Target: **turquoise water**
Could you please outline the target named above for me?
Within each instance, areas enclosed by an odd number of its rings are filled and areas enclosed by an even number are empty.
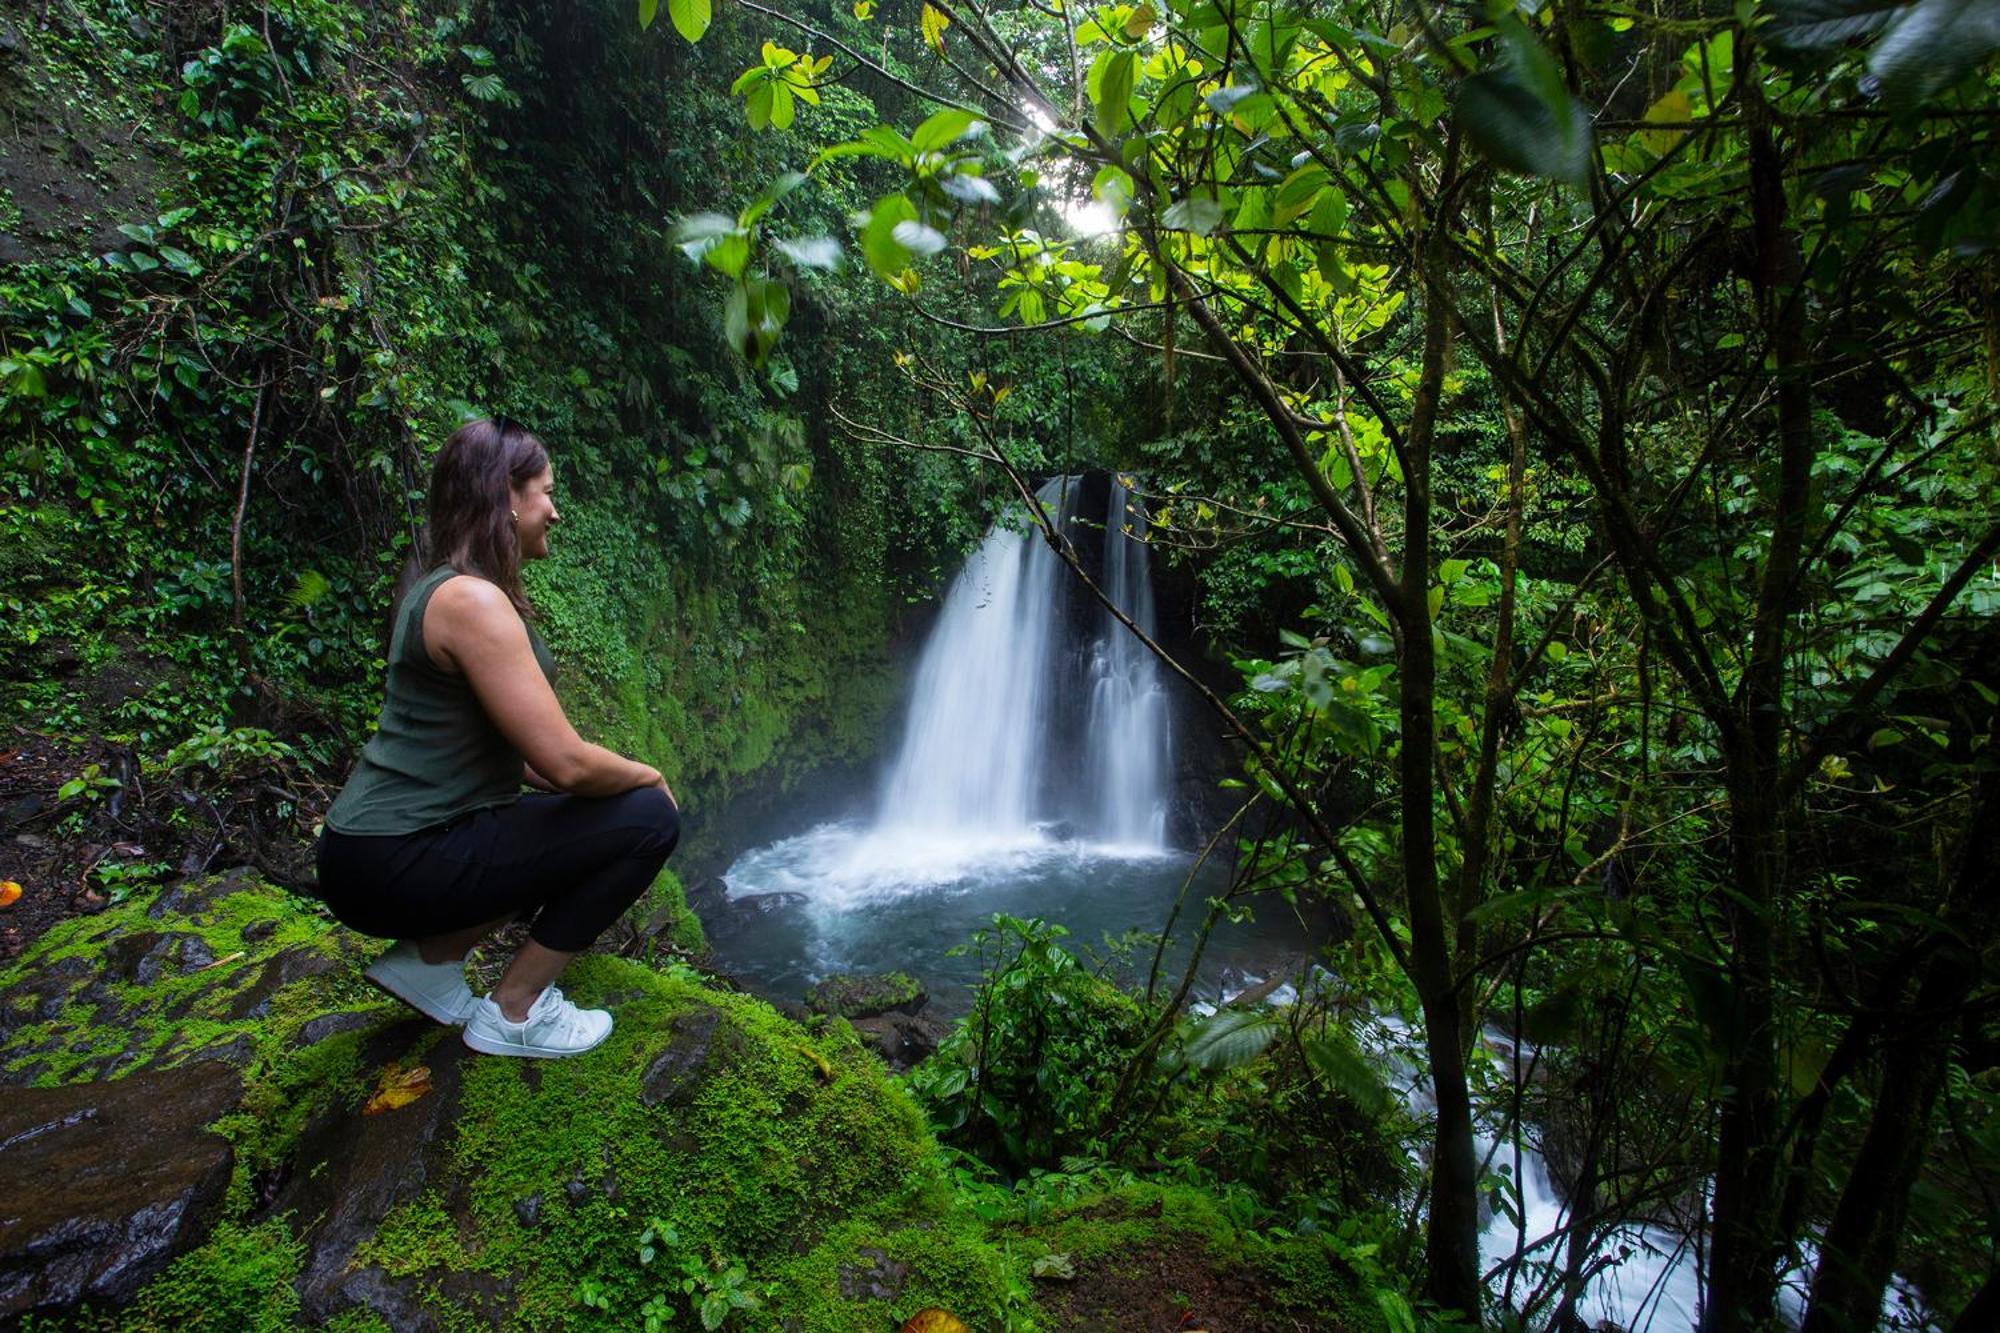
[[[1188,853],[1061,838],[1038,830],[1022,836],[980,839],[955,834],[926,838],[907,830],[884,831],[854,822],[836,822],[745,852],[725,874],[733,910],[708,924],[711,944],[723,968],[766,995],[793,999],[826,974],[906,971],[928,985],[934,1008],[949,1016],[965,1011],[981,968],[978,957],[950,953],[998,913],[1049,920],[1067,927],[1073,952],[1105,952],[1104,938],[1138,930],[1157,933],[1194,872],[1175,939],[1183,941],[1198,927],[1206,899],[1227,889],[1227,871],[1213,862],[1195,873],[1195,857]],[[1281,965],[1295,969],[1316,931],[1275,897],[1253,901],[1253,921],[1220,924],[1203,957],[1201,994],[1253,983]],[[1177,985],[1186,949],[1171,948],[1161,984]],[[1133,959],[1141,978],[1152,957],[1148,944]]]

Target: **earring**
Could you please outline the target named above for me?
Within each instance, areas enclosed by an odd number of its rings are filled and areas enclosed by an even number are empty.
[[[519,516],[517,510],[510,510],[510,516],[512,520],[518,522]]]

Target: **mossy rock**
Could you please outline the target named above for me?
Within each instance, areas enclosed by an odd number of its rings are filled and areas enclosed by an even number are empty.
[[[757,1306],[734,1312],[730,1329],[881,1330],[932,1304],[959,1311],[975,1328],[1000,1325],[1010,1259],[952,1199],[943,1159],[913,1103],[842,1023],[811,1036],[754,998],[706,989],[693,972],[589,955],[571,966],[563,985],[579,1003],[610,1006],[619,1024],[603,1046],[573,1059],[530,1063],[472,1054],[452,1032],[379,995],[358,973],[378,948],[247,873],[198,882],[53,929],[5,971],[0,1070],[10,1082],[66,1083],[219,1055],[245,1071],[243,1105],[215,1125],[235,1146],[236,1164],[220,1226],[119,1312],[72,1312],[59,1323],[136,1328],[633,1328],[656,1299],[692,1327],[685,1276],[711,1281],[738,1264]],[[423,1067],[421,1096],[371,1116],[362,1109],[386,1079]],[[903,1265],[892,1288],[839,1278],[880,1251]],[[678,1237],[641,1263],[639,1235],[655,1219]]]
[[[878,1017],[893,1010],[914,1014],[925,1007],[928,996],[919,982],[901,971],[867,975],[834,974],[818,981],[805,994],[804,1003],[812,1013],[854,1019]]]
[[[1259,1231],[1238,1222],[1214,1195],[1191,1186],[1130,1182],[1086,1193],[1015,1229],[1015,1247],[1028,1257],[1046,1327],[1084,1333],[1109,1333],[1132,1328],[1205,1327],[1251,1333],[1286,1333],[1299,1328],[1373,1333],[1388,1326],[1369,1285],[1340,1258],[1328,1236]]]

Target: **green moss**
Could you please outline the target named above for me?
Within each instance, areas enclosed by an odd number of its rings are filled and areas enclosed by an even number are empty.
[[[326,1321],[321,1327],[328,1333],[392,1333],[390,1325],[378,1315],[370,1311],[355,1309],[339,1313]]]
[[[705,932],[697,915],[688,907],[683,886],[677,874],[669,868],[662,870],[648,890],[627,914],[635,924],[643,926],[656,921],[662,923],[654,938],[660,944],[686,955],[700,957],[708,951]]]
[[[856,1221],[834,1228],[812,1251],[778,1266],[772,1275],[779,1292],[770,1311],[775,1320],[797,1319],[799,1327],[819,1333],[871,1333],[898,1326],[923,1308],[934,1306],[954,1313],[974,1328],[1005,1328],[1028,1309],[1025,1252],[997,1243],[989,1228],[967,1213],[931,1217],[889,1229]],[[867,1292],[866,1277],[879,1266],[907,1266],[893,1300],[842,1296],[842,1271],[850,1274],[850,1289]]]
[[[122,1322],[126,1330],[189,1333],[274,1333],[295,1327],[299,1304],[293,1283],[302,1262],[302,1249],[282,1222],[275,1219],[250,1228],[226,1222],[217,1227],[204,1244],[182,1256],[145,1288]]]
[[[150,1063],[178,1063],[219,1047],[248,1043],[250,1062],[273,1062],[308,1020],[344,1003],[388,1009],[378,992],[359,987],[346,961],[363,947],[356,938],[319,916],[299,912],[283,892],[254,879],[215,878],[178,889],[189,910],[168,910],[156,921],[146,915],[156,899],[141,895],[98,915],[72,918],[53,927],[0,976],[0,985],[9,991],[83,960],[67,1002],[55,1017],[19,1027],[0,1040],[0,1065],[15,1075],[35,1069],[34,1083],[45,1087],[83,1078],[118,1076]],[[161,959],[150,985],[98,975],[107,947],[148,935],[188,937]],[[254,1009],[249,993],[285,954],[322,957],[332,970],[271,990],[260,1014],[236,1017],[232,1008]],[[269,922],[268,933],[246,942],[245,928]]]
[[[375,1264],[392,1275],[408,1276],[434,1269],[470,1271],[481,1266],[467,1249],[440,1195],[433,1189],[393,1209],[380,1223],[375,1233],[355,1253],[354,1264]]]
[[[1164,1247],[1203,1253],[1214,1268],[1253,1271],[1270,1294],[1274,1307],[1313,1317],[1315,1326],[1364,1331],[1382,1327],[1382,1317],[1363,1281],[1342,1259],[1326,1236],[1260,1232],[1237,1220],[1214,1194],[1188,1185],[1130,1182],[1087,1194],[1060,1207],[1046,1220],[1020,1229],[1023,1242],[1040,1253],[1065,1254],[1079,1267],[1095,1260],[1110,1261]]]

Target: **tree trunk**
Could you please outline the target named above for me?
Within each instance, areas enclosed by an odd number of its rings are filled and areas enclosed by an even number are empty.
[[[1749,162],[1759,322],[1770,345],[1776,374],[1778,474],[1770,543],[1760,581],[1749,656],[1737,698],[1738,737],[1725,745],[1734,886],[1727,905],[1732,939],[1730,975],[1735,1002],[1723,1070],[1728,1090],[1721,1104],[1709,1291],[1701,1328],[1712,1333],[1763,1324],[1769,1319],[1776,1293],[1776,1263],[1786,1238],[1776,1234],[1780,1112],[1774,1015],[1775,911],[1784,869],[1783,816],[1780,800],[1787,628],[1800,583],[1799,563],[1812,504],[1810,484],[1814,450],[1801,309],[1795,300],[1800,280],[1797,238],[1787,221],[1782,162],[1773,141],[1768,112],[1754,88],[1744,87],[1745,115],[1751,126]]]
[[[1931,1139],[1930,1119],[1946,1077],[1958,1011],[1979,981],[1979,945],[1991,937],[2000,886],[2000,773],[1989,769],[1979,781],[1952,895],[1940,914],[1945,924],[1936,953],[1925,970],[1913,1009],[1886,1044],[1881,1085],[1866,1135],[1827,1232],[1802,1333],[1866,1333],[1878,1324],[1884,1292],[1894,1267],[1910,1194]],[[2000,711],[1996,711],[1988,741],[1988,754],[2000,754]]]
[[[1426,1253],[1431,1298],[1477,1324],[1482,1310],[1478,1267],[1477,1180],[1471,1102],[1465,1071],[1468,1026],[1462,1021],[1452,962],[1452,925],[1447,921],[1437,858],[1435,697],[1436,657],[1430,606],[1431,450],[1451,329],[1441,254],[1434,235],[1426,244],[1425,264],[1430,280],[1425,300],[1422,362],[1405,444],[1405,557],[1400,594],[1403,657],[1400,666],[1400,814],[1403,864],[1411,932],[1410,975],[1422,1006],[1436,1109]]]

